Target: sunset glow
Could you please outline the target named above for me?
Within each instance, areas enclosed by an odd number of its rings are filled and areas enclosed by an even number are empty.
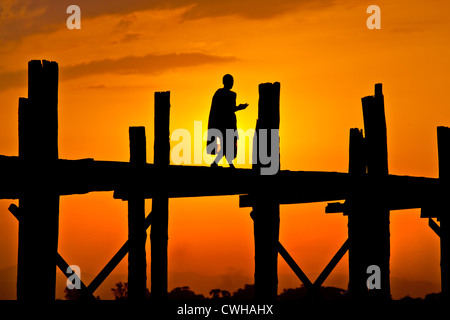
[[[223,74],[233,74],[237,103],[249,103],[249,107],[237,113],[238,127],[244,131],[255,128],[258,103],[258,84],[266,82],[281,82],[280,163],[282,170],[327,171],[348,172],[349,128],[363,128],[361,97],[373,95],[374,83],[383,83],[387,125],[389,168],[391,174],[431,177],[438,177],[436,126],[450,126],[450,111],[448,99],[450,37],[449,2],[445,0],[427,1],[375,1],[381,9],[381,30],[369,30],[366,26],[368,1],[325,1],[295,0],[263,1],[240,0],[218,1],[199,0],[137,1],[76,1],[81,10],[81,30],[68,30],[66,25],[68,1],[0,0],[0,155],[18,156],[18,98],[27,96],[27,62],[33,59],[57,60],[60,70],[59,95],[59,157],[63,159],[93,158],[97,160],[129,161],[128,126],[146,126],[148,163],[153,163],[154,91],[171,91],[170,131],[182,128],[194,132],[194,121],[202,121],[205,132],[213,93],[220,88]],[[170,199],[169,207],[169,290],[178,286],[188,286],[197,293],[208,295],[210,289],[219,288],[232,292],[253,281],[254,263],[253,225],[249,208],[239,208],[239,196]],[[69,263],[79,265],[88,284],[127,239],[127,203],[113,198],[112,192],[60,197],[59,252]],[[440,291],[439,240],[417,210],[391,211],[391,284],[393,297],[423,297],[428,293]],[[347,218],[341,214],[325,214],[326,203],[281,205],[280,241],[311,280],[315,279],[347,238]],[[1,271],[17,265],[18,223],[7,208],[18,201],[0,200],[0,299],[15,299],[15,278],[9,278]],[[347,253],[324,284],[346,289],[348,284],[348,257]],[[298,287],[300,282],[283,260],[279,259],[279,289]],[[116,281],[126,282],[127,264],[125,258],[111,276]],[[104,299],[112,299],[111,282],[107,282],[94,293]],[[58,271],[57,297],[63,298],[64,276]],[[146,211],[151,212],[151,200],[146,200]],[[150,264],[150,248],[147,244],[147,264]],[[250,163],[236,166],[249,169]],[[150,284],[150,270],[148,266],[148,288]],[[238,148],[245,147],[241,138]]]

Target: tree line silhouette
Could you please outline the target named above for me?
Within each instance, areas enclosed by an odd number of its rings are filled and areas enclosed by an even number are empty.
[[[217,301],[226,300],[245,301],[254,299],[254,284],[245,284],[243,288],[238,289],[232,293],[226,290],[218,289],[220,288],[210,290],[209,295],[197,294],[187,286],[173,288],[168,294],[168,300],[196,301],[201,300]],[[348,292],[344,289],[330,286],[328,287],[322,286],[313,294],[302,284],[300,287],[283,289],[283,292],[278,295],[277,300],[282,301],[308,300],[321,301],[349,301]],[[115,287],[111,289],[114,299],[120,301],[128,301],[128,282],[118,282]],[[431,293],[422,298],[414,298],[406,296],[398,300],[404,302],[441,301],[441,293]],[[81,296],[81,291],[76,289],[69,290],[66,286],[64,291],[66,300],[79,300]],[[147,300],[151,300],[151,292],[146,288],[146,296]],[[100,296],[96,296],[96,300],[101,300]]]

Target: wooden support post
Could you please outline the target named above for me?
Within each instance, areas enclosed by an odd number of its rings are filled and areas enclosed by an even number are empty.
[[[367,170],[368,184],[363,197],[364,201],[364,208],[361,212],[365,217],[365,224],[358,226],[365,233],[364,238],[365,239],[364,266],[366,269],[372,265],[378,266],[381,272],[380,279],[381,288],[369,290],[368,297],[372,299],[390,299],[390,242],[389,219],[390,213],[385,198],[384,192],[387,184],[388,170],[387,140],[384,101],[381,84],[375,84],[375,95],[362,98],[367,158]],[[366,273],[366,279],[370,275]]]
[[[167,185],[168,181],[161,180],[153,182],[158,184],[158,188],[162,191],[152,199],[152,213],[153,217],[150,237],[151,239],[151,289],[152,299],[167,299],[168,263],[168,256],[167,252],[168,244],[168,209],[169,203],[167,191]],[[154,141],[154,163],[158,168],[161,173],[161,177],[164,177],[164,171],[166,171],[170,162],[170,140],[169,136],[170,108],[170,92],[155,92],[155,115],[154,124],[155,128]]]
[[[146,163],[146,144],[145,127],[129,127],[130,151],[130,162],[133,167],[133,172],[129,187],[128,212],[129,251],[128,258],[128,299],[131,301],[143,301],[146,297],[146,283],[147,279],[146,272],[146,256],[145,245],[147,236],[145,225],[145,196],[143,190],[143,181],[141,181],[140,171],[143,169]]]
[[[19,158],[23,165],[23,189],[19,199],[19,206],[23,217],[19,222],[19,241],[17,285],[17,299],[24,301],[51,301],[55,299],[56,265],[58,238],[59,210],[59,196],[54,183],[55,169],[58,156],[58,66],[56,62],[34,60],[28,63],[28,99],[19,98]]]
[[[259,108],[253,150],[254,154],[253,158],[258,160],[252,165],[255,170],[255,174],[259,175],[256,189],[252,192],[255,200],[252,215],[254,222],[255,256],[255,298],[259,300],[275,300],[277,296],[278,285],[277,266],[279,235],[279,225],[280,221],[279,210],[279,204],[274,201],[271,195],[276,187],[272,184],[274,176],[270,175],[261,175],[261,168],[265,167],[261,162],[261,152],[273,155],[274,151],[278,155],[278,170],[279,168],[279,136],[278,131],[271,132],[271,129],[279,130],[279,107],[280,85],[277,81],[276,83],[265,83],[259,85]],[[277,141],[278,143],[275,150],[272,150],[271,141]],[[262,138],[265,133],[266,141]]]
[[[447,205],[441,205],[439,209],[438,216],[440,223],[439,231],[440,241],[441,259],[440,263],[441,267],[441,291],[444,299],[449,300],[450,298],[450,219],[447,209],[446,211]],[[438,145],[439,169],[439,182],[441,185],[441,192],[440,199],[448,199],[448,192],[450,185],[450,128],[444,127],[437,127]]]
[[[366,283],[367,277],[364,259],[365,253],[365,226],[367,223],[363,210],[364,198],[363,200],[362,179],[366,173],[366,159],[363,132],[359,129],[355,128],[350,130],[349,155],[349,173],[352,183],[350,193],[350,198],[346,200],[347,205],[348,227],[349,255],[349,291],[352,298],[364,298],[367,294],[367,288]]]

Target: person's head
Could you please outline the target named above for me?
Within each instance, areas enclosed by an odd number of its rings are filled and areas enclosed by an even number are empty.
[[[223,77],[223,82],[224,88],[229,89],[233,88],[234,80],[232,76],[233,75],[227,74]]]

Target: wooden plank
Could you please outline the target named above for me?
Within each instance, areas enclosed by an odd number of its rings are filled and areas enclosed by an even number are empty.
[[[129,127],[130,151],[130,163],[134,169],[130,178],[128,206],[128,237],[129,243],[128,266],[128,299],[131,301],[144,301],[146,298],[147,283],[146,268],[146,252],[145,247],[147,235],[145,225],[145,198],[142,189],[141,177],[139,174],[140,168],[146,165],[146,144],[145,127]]]
[[[154,125],[155,129],[154,134],[154,163],[159,173],[159,178],[152,181],[153,185],[158,189],[152,201],[153,222],[150,235],[151,243],[151,287],[152,299],[161,300],[167,299],[168,273],[168,213],[169,209],[168,184],[176,183],[167,175],[170,159],[170,140],[169,136],[170,122],[170,92],[155,92],[155,114]]]

